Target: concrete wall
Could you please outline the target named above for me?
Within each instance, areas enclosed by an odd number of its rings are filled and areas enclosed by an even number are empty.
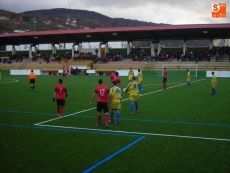
[[[214,75],[217,77],[223,77],[227,78],[225,77],[230,78],[230,71],[206,71],[206,77],[212,77],[212,72],[214,72]]]
[[[32,70],[10,70],[10,75],[29,75],[31,71]],[[36,75],[41,75],[41,70],[33,70]]]

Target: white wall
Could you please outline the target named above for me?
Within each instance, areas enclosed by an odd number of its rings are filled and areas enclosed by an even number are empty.
[[[29,75],[31,71],[32,70],[10,70],[10,75]],[[39,70],[33,70],[36,75],[41,75],[41,71]]]
[[[129,70],[117,70],[117,71],[119,74],[119,76],[128,76],[128,74]],[[133,70],[134,72],[134,76],[137,76],[138,72],[138,70]]]
[[[217,77],[229,77],[230,79],[230,71],[206,71],[206,77],[212,77],[212,72],[214,72],[214,75]]]

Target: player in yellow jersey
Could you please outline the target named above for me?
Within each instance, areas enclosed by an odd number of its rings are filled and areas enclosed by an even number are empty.
[[[117,121],[116,120],[115,124],[120,124],[120,113],[121,105],[122,93],[121,88],[120,88],[116,85],[119,84],[115,81],[112,82],[113,85],[111,89],[110,90],[110,105],[111,109],[110,116],[110,121],[108,122],[113,123],[114,121],[113,122],[114,111],[116,111],[116,115]]]
[[[137,78],[138,86],[138,90],[139,92],[143,90],[142,84],[143,80],[143,75],[141,71],[140,70],[139,68],[138,70]]]
[[[128,81],[131,82],[132,80],[133,75],[134,77],[134,71],[133,73],[132,67],[130,67],[130,71],[128,73]]]
[[[187,73],[186,77],[187,87],[191,87],[191,77],[189,69],[187,69]]]
[[[126,94],[128,91],[130,94],[130,106],[131,114],[134,114],[134,103],[135,105],[136,112],[138,112],[138,84],[135,77],[132,77],[132,80],[128,85],[125,90]]]
[[[217,80],[215,74],[214,76],[214,72],[212,72],[212,80],[211,80],[212,94],[210,95],[216,96],[216,90]]]

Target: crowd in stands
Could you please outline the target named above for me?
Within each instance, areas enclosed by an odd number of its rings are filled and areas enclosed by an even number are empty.
[[[0,58],[0,64],[2,62],[4,65],[6,63],[11,64],[12,62],[12,60],[8,58],[2,58],[4,59]]]
[[[76,61],[81,61],[90,60],[94,62],[97,60],[97,55],[92,53],[93,52],[81,52],[77,51],[75,54],[74,59]]]
[[[110,61],[122,61],[125,59],[131,59],[134,61],[174,61],[172,60],[179,61],[195,61],[196,63],[200,61],[210,61],[211,57],[215,57],[215,61],[222,61],[227,58],[228,58],[230,62],[230,50],[229,46],[217,47],[214,46],[212,49],[205,49],[201,51],[186,51],[186,53],[180,52],[170,52],[172,51],[165,52],[161,51],[157,54],[158,50],[156,48],[154,51],[155,56],[151,55],[151,51],[146,51],[138,47],[136,48],[132,48],[130,53],[127,56],[127,53],[115,52],[107,53],[103,56],[99,57],[96,51],[94,55],[92,52],[83,52],[75,51],[75,54],[73,58],[71,53],[67,52],[64,54],[56,54],[50,55],[46,53],[44,54],[36,53],[32,52],[32,61],[36,62],[39,58],[39,61],[43,60],[45,63],[49,63],[50,61],[55,62],[60,62],[62,59],[66,62],[71,59],[75,61],[83,61],[87,60],[94,63],[107,63]],[[10,63],[14,62],[22,62],[24,58],[28,58],[28,55],[22,54],[16,54],[14,55],[9,55],[8,58],[0,58],[0,62],[12,64]]]
[[[134,61],[150,61],[151,59],[151,52],[147,51],[145,51],[145,50],[138,47],[136,48],[132,48],[130,54],[129,52],[128,58],[130,58]]]
[[[106,57],[108,60],[109,61],[122,61],[127,58],[127,53],[115,52],[114,51],[110,53],[106,53]]]
[[[24,58],[25,58],[29,57],[25,54],[16,54],[14,55],[9,55],[9,60],[17,62],[22,62]]]
[[[72,58],[72,55],[71,54],[67,52],[67,53],[62,55],[58,54],[49,55],[48,53],[40,54],[41,53],[36,53],[32,52],[32,61],[35,62],[38,60],[40,61],[38,62],[43,61],[45,63],[49,63],[50,61],[55,62],[60,62],[63,58],[66,62],[67,61]]]
[[[1,58],[0,56],[0,64],[2,61],[3,64],[7,63],[10,64],[14,62],[18,63],[16,62],[22,62],[23,60],[24,59],[29,57],[25,54],[16,54],[14,55],[8,55],[8,58],[4,57],[6,58]]]
[[[217,62],[218,61],[223,61],[224,56],[225,57],[228,57],[230,62],[230,48],[229,46],[217,47],[219,46],[215,47],[214,47],[211,49],[209,51],[210,56],[213,56],[211,57],[215,56]]]
[[[74,58],[75,61],[82,61],[89,60],[94,62],[92,63],[108,63],[110,61],[119,61],[123,56],[119,54],[118,56],[118,54],[110,53],[106,53],[106,55],[100,57],[96,54],[94,54],[91,52],[83,52],[76,54]]]
[[[132,49],[129,55],[130,59],[131,57],[133,61],[174,61],[172,60],[181,61],[195,61],[196,63],[199,61],[210,61],[212,56],[213,57],[215,58],[215,61],[223,61],[223,59],[228,57],[228,58],[230,62],[230,50],[229,46],[217,47],[214,46],[211,50],[205,49],[201,51],[186,51],[185,55],[183,52],[172,52],[170,51],[166,52],[160,51],[157,55],[158,50],[156,49],[154,50],[155,54],[154,56],[151,56],[151,52],[142,50],[139,48]]]

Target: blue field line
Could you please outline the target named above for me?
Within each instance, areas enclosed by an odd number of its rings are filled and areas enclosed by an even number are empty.
[[[130,134],[118,133],[116,134],[112,132],[110,132],[104,131],[106,132],[99,131],[101,132],[84,130],[76,129],[68,129],[49,127],[33,126],[20,125],[14,124],[0,124],[0,126],[10,127],[27,128],[39,129],[48,130],[53,130],[67,132],[79,132],[83,133],[98,134],[110,135],[117,136],[139,137],[141,135],[135,134]]]
[[[189,122],[177,121],[161,120],[148,120],[140,119],[124,118],[120,119],[123,120],[131,121],[146,122],[153,122],[162,123],[177,124],[192,125],[208,126],[225,127],[230,127],[230,124],[213,124],[205,123]],[[79,118],[95,118],[95,116],[80,116],[78,115]]]
[[[230,124],[213,124],[205,123],[189,122],[177,121],[161,120],[146,120],[140,119],[126,118],[122,118],[122,120],[132,121],[147,122],[165,123],[173,124],[177,124],[192,125],[206,126],[221,127],[230,127]],[[37,114],[44,115],[57,116],[57,114],[53,114],[41,112],[42,113],[36,112],[25,112],[10,110],[0,110],[0,112],[9,112],[13,113],[30,114]],[[84,116],[77,114],[79,115],[71,115],[73,116],[81,118],[95,118],[95,116]]]
[[[25,112],[21,111],[9,110],[0,110],[0,112],[7,113],[12,113],[25,114],[34,114],[47,115],[53,115],[51,116],[55,115],[56,117],[57,114],[46,113],[42,112]]]
[[[145,136],[141,136],[141,137],[134,141],[128,145],[119,150],[111,155],[100,161],[84,171],[82,172],[84,173],[88,173],[102,164],[110,160],[127,149],[131,147],[139,142],[145,138]]]

